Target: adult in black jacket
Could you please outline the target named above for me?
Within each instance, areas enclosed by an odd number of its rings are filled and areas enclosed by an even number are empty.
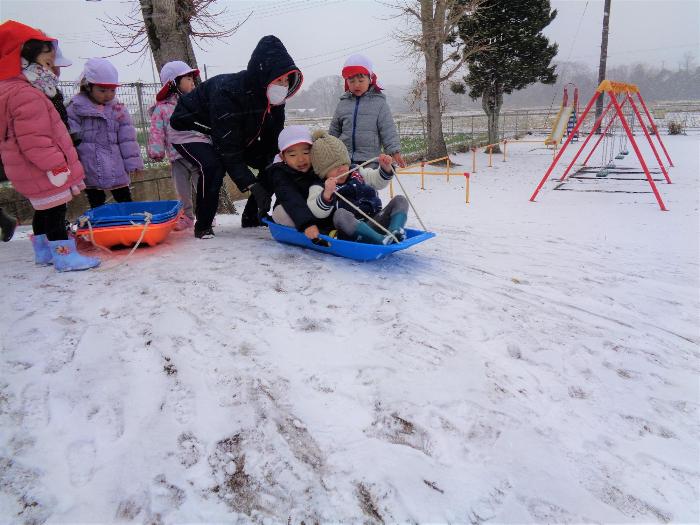
[[[282,43],[277,37],[271,35],[261,38],[252,54],[246,70],[237,73],[218,75],[202,83],[190,93],[181,96],[171,118],[171,125],[176,131],[195,130],[211,135],[212,145],[204,143],[190,143],[174,145],[180,153],[200,167],[202,174],[198,188],[195,234],[198,238],[213,236],[211,227],[218,203],[219,191],[226,171],[241,191],[251,190],[251,195],[243,214],[242,223],[243,227],[260,225],[259,219],[269,211],[272,190],[270,182],[263,177],[256,179],[250,168],[257,169],[261,175],[277,153],[277,138],[284,125],[284,104],[286,99],[294,95],[301,85],[303,77]]]

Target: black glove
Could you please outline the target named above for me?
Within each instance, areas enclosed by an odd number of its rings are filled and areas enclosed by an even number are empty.
[[[255,183],[248,188],[255,199],[258,210],[258,218],[261,219],[267,215],[271,207],[272,195],[259,183]]]

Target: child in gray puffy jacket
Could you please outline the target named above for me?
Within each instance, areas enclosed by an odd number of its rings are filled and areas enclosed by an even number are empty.
[[[384,153],[391,155],[400,167],[406,167],[400,152],[400,139],[385,96],[378,85],[371,61],[363,55],[355,54],[347,58],[341,74],[345,80],[345,92],[341,97],[329,127],[329,134],[339,138],[346,145],[352,164],[361,164],[370,159],[378,157],[383,149]]]

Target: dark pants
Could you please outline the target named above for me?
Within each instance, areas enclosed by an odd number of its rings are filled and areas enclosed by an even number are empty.
[[[94,188],[87,188],[85,191],[87,197],[91,208],[95,208],[106,203],[106,194],[105,190]],[[116,202],[131,202],[132,199],[129,186],[110,190],[113,197]]]
[[[181,156],[199,168],[201,174],[197,183],[196,199],[195,206],[196,214],[195,231],[203,231],[211,228],[218,207],[219,195],[225,174],[224,168],[212,145],[204,142],[192,142],[184,144],[172,144]]]
[[[242,227],[251,227],[264,226],[259,216],[259,209],[255,197],[251,194],[248,199],[244,208],[241,221]],[[266,169],[260,169],[256,181],[264,187],[270,194],[274,194],[274,190],[271,179]]]
[[[46,234],[48,241],[64,240],[68,239],[65,220],[67,209],[67,204],[63,204],[46,210],[36,210],[33,217],[32,225],[34,234],[39,235]]]

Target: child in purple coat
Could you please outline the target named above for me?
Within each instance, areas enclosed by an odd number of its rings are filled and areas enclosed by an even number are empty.
[[[101,58],[92,58],[87,61],[80,78],[80,93],[73,97],[67,107],[70,128],[72,133],[76,133],[81,141],[77,148],[78,154],[85,171],[86,192],[90,206],[94,208],[105,203],[106,197],[105,190],[110,190],[116,202],[128,202],[132,200],[129,188],[131,174],[143,169],[143,162],[139,145],[136,138],[136,130],[132,123],[128,110],[125,105],[114,98],[118,84],[118,72],[108,60]]]

